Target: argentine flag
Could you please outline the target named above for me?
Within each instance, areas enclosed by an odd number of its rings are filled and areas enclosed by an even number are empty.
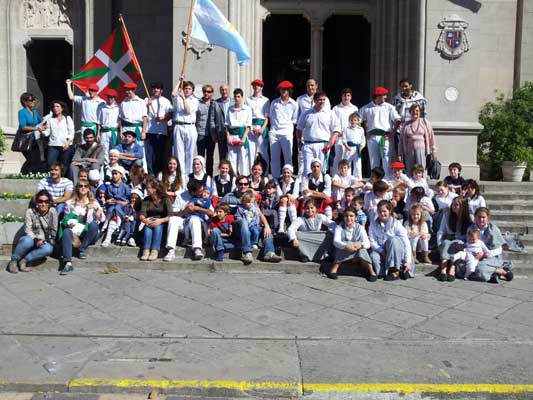
[[[196,0],[193,11],[193,20],[191,34],[192,37],[201,41],[214,45],[225,48],[236,53],[238,63],[242,64],[250,60],[250,53],[248,47],[234,26],[225,17],[222,13],[211,0]]]

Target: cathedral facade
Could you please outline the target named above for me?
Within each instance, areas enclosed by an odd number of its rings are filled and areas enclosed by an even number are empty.
[[[47,111],[51,99],[66,99],[65,79],[73,74],[91,57],[117,24],[119,13],[123,16],[148,85],[155,80],[163,82],[168,96],[179,75],[185,51],[189,54],[185,74],[198,88],[207,82],[216,86],[227,82],[231,89],[239,87],[249,93],[252,79],[261,78],[265,81],[265,94],[274,97],[277,81],[288,79],[295,84],[295,95],[303,94],[306,78],[315,77],[333,103],[339,102],[341,88],[350,87],[354,94],[354,104],[360,107],[369,102],[372,87],[385,86],[392,96],[399,91],[399,80],[406,76],[428,100],[428,117],[436,132],[439,158],[444,166],[458,160],[464,167],[464,176],[479,177],[479,168],[476,161],[477,136],[481,129],[478,119],[479,108],[487,101],[494,99],[497,91],[508,95],[524,82],[533,80],[533,0],[329,0],[213,0],[241,34],[249,47],[252,58],[247,65],[238,66],[233,53],[193,40],[185,50],[185,36],[190,4],[189,0],[0,0],[2,20],[0,31],[0,84],[3,94],[0,98],[0,126],[10,137],[16,132],[20,93],[30,91],[40,99],[40,112]],[[3,172],[17,172],[20,162],[18,155],[7,153]]]

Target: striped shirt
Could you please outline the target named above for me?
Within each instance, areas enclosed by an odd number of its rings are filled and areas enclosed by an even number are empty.
[[[38,185],[37,190],[39,191],[44,189],[49,192],[53,200],[55,200],[64,196],[66,192],[73,192],[74,187],[72,181],[66,178],[62,177],[59,183],[54,183],[51,177],[46,177],[41,180]]]

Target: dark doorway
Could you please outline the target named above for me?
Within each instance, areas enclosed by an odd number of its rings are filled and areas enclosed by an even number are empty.
[[[328,94],[333,107],[341,101],[341,92],[343,88],[349,88],[353,91],[352,103],[360,108],[370,101],[370,25],[366,19],[361,16],[349,15],[333,15],[326,20],[324,25],[323,44],[323,88]],[[363,176],[368,177],[370,173],[370,165],[366,147],[362,153]]]
[[[265,83],[265,95],[271,99],[277,97],[276,86],[281,80],[290,80],[294,86],[293,93],[298,94],[305,92],[305,81],[309,78],[310,68],[310,24],[302,15],[270,15],[263,24],[263,79]]]
[[[353,103],[360,108],[370,101],[370,25],[366,19],[361,16],[341,15],[333,15],[326,20],[324,26],[323,43],[323,87],[333,104],[340,102],[340,91],[347,86],[353,90]]]
[[[65,78],[72,76],[72,46],[64,40],[50,39],[34,39],[26,46],[27,62],[27,91],[33,93],[39,100],[38,110],[42,115],[48,113],[51,101],[58,99],[63,101],[71,105],[67,92],[65,82]],[[73,110],[69,106],[71,115]]]

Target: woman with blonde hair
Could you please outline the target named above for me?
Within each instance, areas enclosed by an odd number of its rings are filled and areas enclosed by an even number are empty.
[[[72,251],[73,247],[79,247],[79,259],[87,259],[86,251],[89,245],[94,244],[98,238],[99,234],[99,224],[105,221],[105,216],[104,211],[92,193],[88,180],[80,180],[76,186],[74,193],[71,199],[66,202],[65,213],[59,229],[59,235],[62,245],[62,265],[61,274],[64,275],[73,271],[72,258]]]

